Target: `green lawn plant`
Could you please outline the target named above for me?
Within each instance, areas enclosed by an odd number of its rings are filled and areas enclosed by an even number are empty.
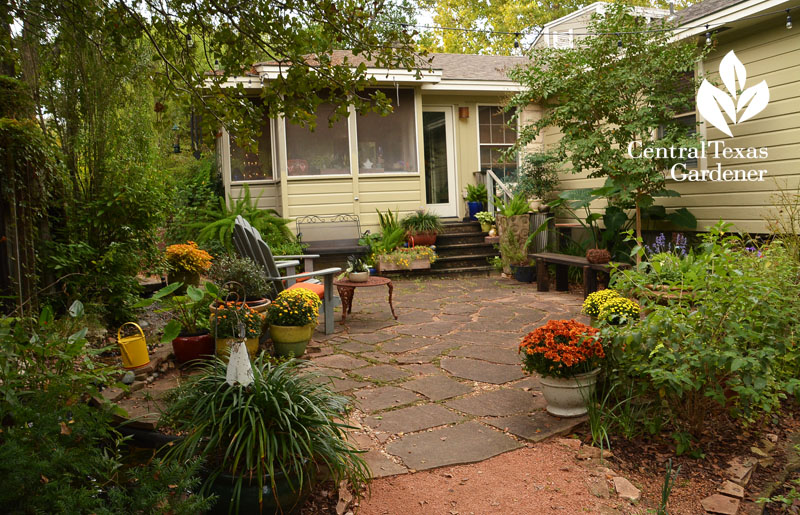
[[[249,386],[229,386],[226,381],[226,363],[218,359],[203,364],[200,374],[193,376],[173,394],[165,414],[165,421],[187,435],[169,451],[168,457],[177,463],[199,456],[205,460],[209,474],[204,484],[204,492],[222,472],[235,477],[235,493],[228,508],[233,513],[238,513],[239,493],[244,486],[258,486],[261,501],[265,487],[275,488],[277,474],[284,474],[294,492],[307,491],[323,468],[336,483],[345,479],[358,492],[368,479],[369,471],[359,452],[347,439],[345,430],[349,427],[338,421],[347,417],[349,399],[332,392],[326,384],[315,379],[304,362],[293,360],[276,363],[263,354],[253,362],[254,382]],[[282,506],[285,511],[292,506]]]
[[[679,452],[690,452],[704,433],[710,420],[722,417],[746,424],[758,421],[764,415],[775,411],[787,396],[800,395],[800,323],[796,315],[800,308],[797,292],[800,268],[789,252],[778,240],[756,249],[744,238],[727,232],[728,225],[720,223],[704,236],[696,250],[702,257],[693,262],[691,299],[675,295],[658,303],[646,297],[640,298],[647,316],[624,325],[601,324],[602,336],[614,365],[609,370],[610,380],[635,386],[636,398],[657,400],[661,408],[660,415],[672,427]],[[652,279],[644,269],[635,268],[615,272],[611,286],[617,289],[645,289]]]

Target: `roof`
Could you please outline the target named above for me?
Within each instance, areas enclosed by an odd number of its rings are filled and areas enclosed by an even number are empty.
[[[695,4],[676,12],[680,24],[685,24],[701,18],[708,15],[732,6],[736,4],[741,3],[748,0],[740,0],[736,1],[728,0],[705,0],[696,4]]]
[[[431,68],[435,70],[440,70],[442,79],[461,80],[510,81],[507,74],[511,69],[528,61],[527,57],[513,56],[501,56],[470,54],[458,54],[432,53],[418,59],[418,66],[424,69]],[[342,65],[346,59],[349,64],[354,67],[363,63],[368,67],[375,67],[374,62],[363,55],[357,55],[348,50],[335,50],[330,54],[332,65]],[[315,55],[307,55],[306,62],[310,65],[317,65],[319,62]],[[262,65],[273,66],[284,64],[276,61],[256,63],[256,66]]]

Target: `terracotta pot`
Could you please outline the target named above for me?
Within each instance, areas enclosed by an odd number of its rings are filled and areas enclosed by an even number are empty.
[[[290,356],[299,357],[303,355],[316,327],[316,323],[311,323],[304,326],[286,326],[270,325],[270,336],[272,340],[276,355],[281,356]]]
[[[589,249],[586,253],[586,258],[589,263],[596,264],[603,264],[607,263],[611,261],[611,255],[609,251],[604,249]]]
[[[410,246],[430,246],[435,244],[437,236],[437,232],[421,232],[413,234],[408,233],[407,240]]]
[[[594,392],[597,378],[600,372],[600,367],[593,371],[568,378],[558,378],[546,376],[541,377],[542,392],[547,402],[547,411],[554,416],[566,418],[582,416],[587,413],[586,404]]]
[[[230,354],[230,347],[234,342],[242,340],[235,338],[216,338],[215,343],[215,349],[216,355],[226,361]],[[253,337],[251,338],[246,338],[245,343],[248,353],[251,359],[255,359],[257,356],[259,344],[259,337]]]
[[[173,350],[175,355],[176,361],[183,363],[194,360],[203,359],[213,356],[215,351],[214,342],[214,337],[207,331],[201,333],[192,335],[185,335],[181,334],[172,341]]]

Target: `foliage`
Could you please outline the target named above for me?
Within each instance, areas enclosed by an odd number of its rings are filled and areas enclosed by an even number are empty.
[[[431,264],[436,261],[437,255],[432,247],[419,245],[413,247],[403,248],[399,248],[391,252],[379,254],[380,261],[397,265],[406,269],[411,269],[412,262],[416,260],[426,260]]]
[[[634,301],[624,297],[617,296],[607,299],[604,303],[600,305],[599,311],[597,315],[598,319],[610,324],[618,325],[633,322],[639,319],[640,313],[640,306]]]
[[[486,211],[482,211],[475,214],[476,219],[481,223],[488,224],[494,224],[496,220],[494,215]]]
[[[87,344],[85,327],[81,329],[83,309],[81,303],[73,303],[68,320],[56,320],[49,306],[43,309],[38,319],[0,318],[0,417],[3,421],[0,443],[0,502],[5,513],[157,513],[168,511],[178,514],[196,513],[205,509],[207,502],[192,492],[198,481],[192,478],[199,470],[195,461],[165,466],[158,458],[146,465],[132,466],[123,462],[123,441],[112,425],[112,411],[109,405],[91,405],[88,399],[101,398],[99,386],[112,384],[119,371],[99,363],[96,356],[108,349],[91,349]]]
[[[212,329],[213,333],[216,338],[251,338],[260,337],[262,330],[262,318],[253,308],[241,302],[229,301],[217,306],[212,318]],[[241,334],[244,329],[244,335]]]
[[[592,317],[596,317],[600,314],[600,309],[609,299],[620,297],[619,293],[615,290],[611,289],[604,289],[589,294],[583,302],[582,310],[585,315]]]
[[[519,194],[515,194],[507,203],[498,197],[495,197],[495,205],[499,215],[510,216],[525,215],[531,210],[526,196]]]
[[[697,147],[697,136],[690,134],[690,128],[674,120],[676,114],[691,110],[693,94],[699,81],[685,75],[709,49],[699,49],[693,40],[672,41],[672,31],[675,21],[664,19],[646,21],[621,4],[610,4],[602,16],[593,16],[588,32],[595,33],[582,39],[572,48],[543,48],[532,54],[530,65],[513,70],[509,75],[525,87],[510,103],[522,109],[534,99],[540,100],[545,108],[540,119],[523,127],[519,133],[516,147],[523,148],[536,139],[545,128],[557,127],[563,135],[551,150],[560,161],[571,161],[573,174],[588,172],[588,178],[604,178],[603,196],[614,199],[612,204],[625,209],[636,209],[636,232],[641,238],[641,217],[637,211],[652,206],[655,197],[678,195],[666,189],[663,171],[686,159],[677,157],[632,159],[627,154],[630,144],[642,149],[658,147]]]
[[[773,206],[765,217],[768,229],[773,238],[781,241],[791,255],[800,262],[800,185],[794,190],[790,190],[786,182],[781,184],[776,181],[776,190],[773,194],[771,199]]]
[[[220,291],[213,283],[206,282],[199,288],[192,285],[187,286],[185,295],[172,295],[182,287],[184,283],[176,282],[165,287],[156,292],[149,298],[140,300],[132,307],[137,308],[147,307],[158,302],[162,307],[156,312],[165,313],[171,313],[174,317],[165,326],[163,331],[162,342],[170,342],[180,335],[195,335],[209,330],[210,303],[219,297]]]
[[[278,217],[277,211],[270,209],[262,209],[258,207],[257,199],[252,199],[248,185],[243,186],[243,196],[239,199],[230,198],[228,204],[220,197],[218,206],[214,209],[199,210],[205,221],[193,223],[191,227],[199,229],[198,241],[202,243],[214,241],[218,241],[229,253],[233,251],[232,236],[236,218],[240,215],[251,224],[261,235],[264,240],[276,254],[280,245],[293,241],[294,237],[287,226],[289,220]]]
[[[190,226],[198,220],[201,210],[210,209],[217,205],[224,194],[221,178],[213,156],[206,156],[199,160],[192,159],[188,164],[170,169],[175,181],[172,206],[169,221],[166,228],[165,240],[169,243],[174,243],[197,239],[197,231]]]
[[[594,370],[605,357],[602,340],[595,338],[599,330],[572,320],[550,320],[544,325],[527,334],[522,340],[519,349],[523,359],[523,368],[530,373],[536,372],[543,376],[558,377],[571,377]]]
[[[169,451],[169,456],[178,463],[198,455],[206,459],[212,472],[205,483],[206,487],[222,472],[236,476],[236,490],[245,485],[257,485],[262,493],[265,485],[271,485],[274,491],[276,474],[284,472],[294,491],[303,491],[313,482],[315,466],[327,468],[334,481],[347,480],[358,491],[369,476],[367,466],[351,443],[347,440],[344,425],[334,420],[346,417],[348,398],[333,393],[306,370],[307,365],[294,359],[274,365],[264,353],[253,364],[254,381],[249,387],[229,386],[226,382],[226,363],[218,359],[204,364],[202,372],[177,389],[166,412],[166,420],[179,430],[188,432],[187,437]],[[237,513],[238,495],[233,496],[231,509]]]
[[[422,233],[441,232],[443,228],[441,220],[439,216],[421,209],[404,217],[399,224],[411,235]]]
[[[525,153],[521,161],[521,166],[514,180],[513,192],[529,198],[535,198],[546,200],[550,197],[552,192],[558,187],[559,181],[558,157],[552,154],[543,152]]]
[[[664,482],[662,486],[662,494],[660,503],[656,513],[658,515],[668,515],[668,511],[667,508],[670,495],[675,483],[675,481],[680,473],[681,468],[680,464],[674,471],[671,457],[667,463],[665,473]]]
[[[759,498],[757,502],[763,505],[773,503],[780,503],[785,510],[788,510],[800,500],[800,476],[790,481],[785,481],[786,489],[785,493],[770,496],[770,497]],[[794,447],[795,458],[788,460],[791,462],[797,463],[800,458],[800,444],[796,444]],[[797,470],[796,464],[794,467],[796,474]]]
[[[485,184],[481,183],[477,185],[467,184],[466,189],[466,200],[469,202],[480,202],[484,204],[488,203],[488,194],[487,189]]]
[[[286,326],[303,326],[317,323],[319,314],[319,309],[322,303],[318,295],[310,290],[300,287],[282,291],[270,305],[267,314],[267,320],[271,325]]]
[[[343,273],[339,276],[340,278],[348,275],[351,273],[365,272],[369,272],[369,266],[365,258],[363,258],[358,256],[352,255],[347,257],[347,266]]]
[[[395,230],[400,226],[398,215],[398,212],[392,212],[390,208],[385,214],[380,212],[376,207],[376,209],[379,219],[379,223],[382,233],[391,232]]]
[[[382,232],[376,240],[374,240],[372,248],[374,256],[393,252],[396,249],[405,241],[406,235],[406,230],[402,227],[399,226]]]
[[[172,271],[185,272],[201,274],[206,272],[211,267],[212,257],[205,251],[199,248],[195,242],[190,241],[185,244],[177,244],[167,247],[165,255],[167,263]]]
[[[499,248],[503,261],[513,265],[524,266],[530,263],[530,259],[527,253],[527,245],[521,246],[518,241],[516,236],[513,231],[507,230],[501,238]]]
[[[745,239],[726,233],[727,226],[721,223],[705,236],[696,251],[699,255],[689,263],[692,269],[683,278],[691,278],[691,282],[681,284],[692,288],[691,296],[675,295],[660,299],[664,306],[646,297],[640,298],[648,316],[631,324],[602,326],[602,336],[613,362],[613,382],[636,385],[635,397],[657,399],[661,406],[661,417],[671,422],[682,451],[691,449],[690,436],[702,435],[709,419],[722,416],[749,423],[776,409],[786,395],[800,393],[800,380],[795,376],[800,364],[800,346],[796,313],[800,306],[796,292],[800,278],[800,267],[778,241],[761,248],[761,256],[745,249]],[[645,291],[653,279],[643,265],[629,270],[619,270],[612,276],[612,287],[622,290]]]
[[[266,278],[264,271],[252,259],[245,257],[240,257],[228,254],[217,258],[210,269],[209,276],[214,282],[220,285],[233,281],[242,285],[245,291],[246,300],[253,300],[270,297],[274,291],[274,287]],[[223,298],[229,292],[223,291]]]

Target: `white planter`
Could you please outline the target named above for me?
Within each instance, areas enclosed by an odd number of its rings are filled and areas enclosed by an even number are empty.
[[[352,282],[367,282],[370,274],[368,270],[364,272],[350,272],[347,277],[348,280]]]
[[[545,376],[541,377],[542,391],[547,402],[547,411],[554,416],[566,418],[582,416],[587,413],[586,403],[594,391],[597,378],[600,372],[600,367],[590,372],[569,378],[557,378]]]

